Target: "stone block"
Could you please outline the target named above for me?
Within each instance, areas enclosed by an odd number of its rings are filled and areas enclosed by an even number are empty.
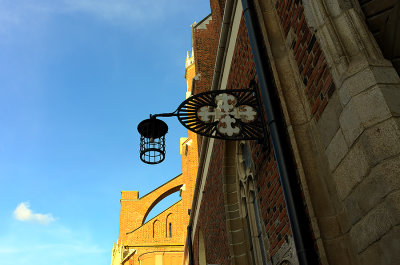
[[[239,243],[231,244],[232,248],[233,248],[233,252],[237,255],[245,254],[246,252],[247,246],[246,242],[243,241]]]
[[[227,212],[234,211],[239,209],[239,203],[235,203],[233,204],[225,205],[225,209]]]
[[[230,230],[235,230],[242,229],[242,218],[236,218],[232,219],[229,219]]]
[[[400,131],[400,117],[394,117],[395,122],[397,125],[397,127]]]
[[[339,119],[342,130],[346,140],[346,141],[350,147],[351,146],[356,138],[362,133],[364,128],[360,119],[356,106],[353,104],[349,103],[344,109]]]
[[[241,229],[237,230],[230,231],[232,243],[235,244],[245,241],[245,238],[244,231]]]
[[[331,216],[329,217],[322,217],[318,218],[319,229],[324,232],[322,236],[323,239],[332,239],[337,237],[341,235],[341,230],[337,220],[336,216]]]
[[[382,262],[381,264],[382,254],[381,247],[379,241],[378,242],[374,244],[369,247],[359,255],[360,263],[361,264],[366,265],[370,265],[383,264]]]
[[[338,195],[341,200],[344,200],[355,186],[362,181],[362,180],[367,174],[370,168],[367,155],[360,144],[356,143],[349,151],[333,173],[333,177],[335,181]]]
[[[380,264],[395,265],[396,265],[400,264],[400,231],[400,227],[396,226],[386,235],[380,241],[380,243],[382,251],[382,260]]]
[[[235,190],[235,192],[230,192],[226,194],[226,199],[228,200],[226,200],[228,204],[232,204],[237,202],[238,200],[238,194]]]
[[[325,153],[327,156],[329,164],[330,170],[333,171],[348,151],[348,147],[344,138],[342,131],[339,129],[330,143],[325,151]]]
[[[382,93],[385,99],[389,109],[393,116],[400,116],[400,85],[396,84],[398,85],[382,85],[381,88]]]
[[[230,165],[228,166],[224,166],[223,169],[224,174],[231,176],[231,175],[235,175],[236,173],[236,167],[234,165]],[[232,158],[226,158],[226,160],[232,159],[229,161],[233,161],[231,160],[236,161]]]
[[[352,264],[351,260],[347,246],[346,241],[344,237],[340,237],[335,239],[325,241],[325,248],[330,251],[327,251],[327,257],[329,264]]]
[[[350,146],[365,129],[390,117],[391,115],[390,111],[384,98],[380,87],[376,86],[353,97],[344,108],[342,113],[340,116],[340,125],[346,140]]]
[[[387,105],[384,96],[383,98],[382,90],[381,86],[376,86],[357,95],[353,97],[349,103],[354,100],[354,104],[357,109],[360,119],[365,128],[369,127],[381,121],[386,119],[391,116]]]
[[[391,118],[370,128],[364,131],[364,133],[360,137],[360,143],[363,147],[371,163],[376,164],[383,160],[396,155],[400,153],[400,131],[396,122],[394,118]]]
[[[321,139],[324,148],[326,148],[331,141],[334,136],[339,128],[339,118],[341,113],[343,109],[339,101],[338,94],[335,92],[330,99],[323,113],[318,121],[317,126]]]
[[[392,265],[396,265],[400,264],[400,250],[399,252],[400,246],[400,227],[398,226],[391,230],[380,240],[370,246],[364,251],[360,254],[360,258],[361,264],[366,265],[374,265],[379,264]]]
[[[224,184],[228,185],[231,184],[236,184],[236,179],[235,175],[226,174],[222,177],[223,183]]]
[[[223,184],[223,188],[224,192],[233,192],[237,190],[237,186],[235,182],[234,184]]]
[[[339,212],[337,216],[342,233],[345,234],[349,232],[352,227],[352,224],[350,223],[348,214],[345,208],[342,208]]]
[[[342,85],[339,91],[339,97],[342,104],[345,105],[350,101],[352,97],[378,84],[398,84],[400,81],[398,76],[396,72],[393,67],[381,67],[383,66],[375,67],[369,66],[348,77],[344,80]]]
[[[370,173],[351,193],[346,199],[345,203],[351,223],[355,223],[370,210],[382,201],[390,192],[400,189],[400,156],[395,157],[395,158],[387,160],[373,168]]]
[[[370,245],[374,242],[378,240],[383,236],[393,227],[400,223],[400,190],[392,193],[380,204],[373,209],[352,228],[350,232],[352,239],[356,246],[358,252],[362,252]]]
[[[249,259],[247,255],[248,254],[243,254],[239,255],[235,255],[235,265],[237,264],[238,265],[245,265],[249,264]]]
[[[240,218],[241,214],[240,216],[240,212],[239,209],[234,209],[236,210],[229,211],[228,214],[230,219]]]

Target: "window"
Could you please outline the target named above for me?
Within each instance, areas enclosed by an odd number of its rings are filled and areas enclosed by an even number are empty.
[[[173,234],[173,223],[175,223],[174,213],[169,213],[166,219],[165,228],[165,237],[168,238],[172,238]]]
[[[153,238],[156,238],[160,236],[160,221],[156,220],[155,220],[153,224]]]
[[[244,142],[239,143],[238,168],[238,174],[240,186],[241,202],[241,212],[247,227],[247,232],[249,239],[249,244],[251,255],[253,260],[253,264],[267,264],[267,254],[264,246],[263,231],[263,226],[261,221],[260,212],[257,194],[255,188],[257,184],[252,172],[252,163],[250,149],[248,145]]]

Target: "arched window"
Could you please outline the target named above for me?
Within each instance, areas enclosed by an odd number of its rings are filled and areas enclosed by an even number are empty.
[[[161,225],[159,220],[155,220],[153,224],[153,238],[156,238],[160,236],[160,225]]]
[[[166,219],[165,234],[166,237],[172,238],[173,234],[174,234],[173,232],[174,216],[171,212],[170,215],[169,213]]]
[[[241,199],[241,213],[247,228],[247,234],[249,238],[249,245],[252,258],[254,264],[267,264],[267,254],[265,248],[263,227],[260,215],[260,211],[257,194],[255,190],[256,185],[256,181],[253,174],[251,155],[249,146],[244,142],[240,142],[238,150],[238,170],[239,184]]]

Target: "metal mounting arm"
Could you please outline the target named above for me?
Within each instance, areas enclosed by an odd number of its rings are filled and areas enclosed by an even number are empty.
[[[182,125],[191,131],[203,136],[225,140],[257,140],[264,145],[264,148],[269,149],[269,136],[265,125],[263,113],[261,109],[255,82],[253,79],[250,83],[250,88],[230,90],[221,90],[205,92],[194,95],[184,100],[174,112],[150,115],[150,119],[144,121],[139,125],[138,129],[141,134],[141,142],[145,142],[148,135],[157,135],[151,131],[153,127],[158,130],[162,121],[157,119],[157,117],[171,117],[176,116]],[[147,154],[147,144],[143,144],[143,149],[140,153]],[[165,151],[165,147],[163,143],[163,151],[159,151],[164,155]],[[165,134],[151,139],[165,136],[167,130],[164,130]],[[152,146],[151,150],[156,150]],[[151,162],[155,164],[160,162]],[[148,145],[152,144],[151,140]]]

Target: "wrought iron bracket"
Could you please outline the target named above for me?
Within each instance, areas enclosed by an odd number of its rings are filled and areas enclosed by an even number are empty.
[[[176,116],[182,125],[191,131],[203,136],[226,140],[257,140],[264,145],[264,148],[269,148],[269,137],[267,131],[255,81],[251,80],[249,88],[244,89],[224,90],[210,91],[197,94],[190,97],[183,101],[174,112],[150,115],[151,118],[162,117],[171,117]]]

